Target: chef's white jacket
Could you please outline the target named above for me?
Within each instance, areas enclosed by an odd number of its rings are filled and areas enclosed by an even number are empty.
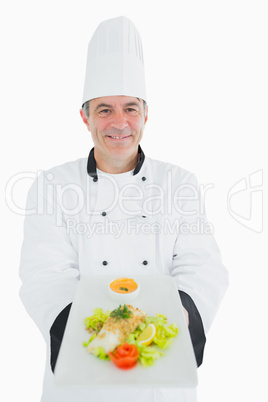
[[[80,277],[91,275],[173,275],[183,303],[189,312],[191,335],[197,357],[198,366],[202,362],[205,334],[209,329],[228,284],[227,271],[221,262],[220,253],[212,233],[212,225],[207,222],[203,205],[195,176],[182,168],[145,157],[139,146],[139,162],[134,171],[116,175],[107,174],[96,169],[93,147],[88,157],[62,165],[41,173],[30,188],[27,201],[20,269],[22,284],[20,295],[26,309],[42,332],[47,345],[47,357],[42,402],[126,401],[125,390],[106,390],[65,389],[55,387],[53,371],[69,311]],[[136,401],[157,402],[183,402],[196,400],[196,389],[155,389],[139,390],[138,386],[129,391],[127,397],[128,402]]]

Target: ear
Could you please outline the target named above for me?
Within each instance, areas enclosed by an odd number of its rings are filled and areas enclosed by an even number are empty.
[[[146,111],[145,116],[144,125],[145,125],[148,119],[148,104],[146,107]]]
[[[86,125],[88,129],[89,131],[89,126],[88,119],[85,114],[83,110],[81,108],[80,111],[80,115],[85,125]]]

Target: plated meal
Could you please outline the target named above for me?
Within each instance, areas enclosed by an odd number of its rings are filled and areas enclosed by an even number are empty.
[[[79,386],[92,388],[101,387],[118,387],[122,388],[133,387],[189,387],[196,386],[198,382],[196,362],[190,337],[176,283],[170,275],[135,275],[125,278],[121,275],[106,275],[102,275],[83,277],[79,281],[67,323],[55,370],[55,381],[58,386]],[[136,299],[131,299],[137,290]],[[119,296],[120,300],[114,300],[115,295]],[[115,291],[109,286],[114,282],[113,287]],[[120,294],[115,290],[124,291]]]
[[[87,352],[103,360],[109,360],[121,369],[130,369],[136,366],[139,361],[145,367],[153,365],[156,360],[165,354],[161,351],[170,347],[174,337],[178,334],[178,326],[174,323],[168,325],[166,316],[159,314],[152,316],[148,316],[146,312],[127,304],[121,305],[112,311],[107,310],[105,313],[100,307],[95,309],[92,316],[85,318],[85,328],[91,335],[88,342],[84,342]]]

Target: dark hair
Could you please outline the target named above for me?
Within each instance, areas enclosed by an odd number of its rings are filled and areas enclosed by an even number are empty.
[[[89,117],[89,107],[90,101],[86,101],[84,104],[83,102],[82,109],[87,118]]]
[[[90,101],[91,100],[87,101],[82,105],[82,109],[88,119],[89,115],[89,107]],[[144,108],[144,114],[146,114],[146,109],[147,105],[146,101],[143,100]],[[139,99],[140,101],[140,98],[136,98]]]

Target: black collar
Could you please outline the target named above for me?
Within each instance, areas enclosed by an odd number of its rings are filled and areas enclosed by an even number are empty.
[[[92,177],[95,182],[96,180],[97,182],[98,178],[96,170],[96,163],[94,155],[94,147],[93,147],[90,152],[88,158],[87,167],[87,171],[88,175]],[[134,170],[133,175],[136,175],[140,170],[142,166],[145,159],[145,157],[144,153],[142,149],[139,144],[138,149],[138,153],[139,155],[138,162]]]

